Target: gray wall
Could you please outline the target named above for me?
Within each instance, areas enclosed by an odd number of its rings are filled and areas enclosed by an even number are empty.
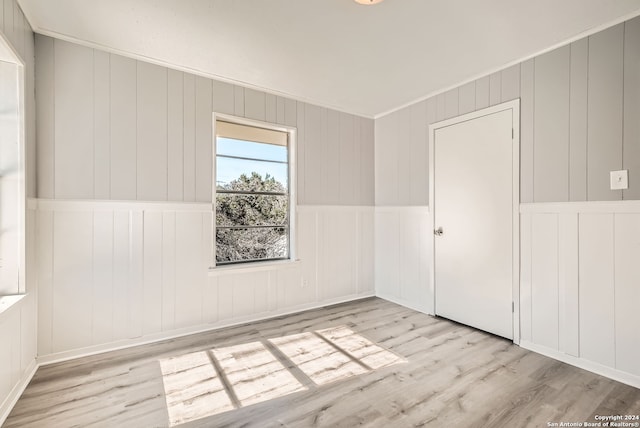
[[[297,153],[298,203],[302,205],[374,205],[374,124],[372,120],[158,66],[43,36],[36,35],[36,82],[38,102],[37,194],[39,198],[165,201],[211,201],[212,129],[212,111],[297,127],[298,131]]]
[[[640,200],[640,17],[588,37],[377,119],[375,125],[376,205],[428,205],[428,141],[427,128],[429,124],[517,98],[521,99],[521,202],[553,202],[615,200]],[[629,169],[629,189],[624,191],[609,191],[609,170]]]

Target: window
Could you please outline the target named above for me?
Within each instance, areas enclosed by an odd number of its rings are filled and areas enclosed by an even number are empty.
[[[25,210],[24,147],[25,129],[24,80],[25,72],[23,63],[15,56],[11,47],[0,37],[0,312],[16,299],[1,298],[3,296],[14,295],[26,292],[24,269],[26,256],[25,251]]]
[[[291,255],[291,235],[290,146],[290,132],[242,123],[216,119],[215,170],[215,244],[216,265],[258,261],[288,259]]]

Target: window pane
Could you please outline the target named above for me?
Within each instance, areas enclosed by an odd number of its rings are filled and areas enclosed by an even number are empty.
[[[220,155],[243,157],[284,162],[288,162],[287,147],[277,145],[238,140],[221,137],[217,137],[217,149],[216,153]]]
[[[216,194],[216,226],[249,226],[284,225],[288,223],[288,196],[270,195],[223,194]]]
[[[288,182],[288,165],[278,163],[216,157],[216,185],[218,190],[264,191],[283,192],[287,192]]]
[[[216,262],[219,263],[245,261],[250,260],[288,258],[288,233],[286,228],[257,228],[253,229],[216,229]]]

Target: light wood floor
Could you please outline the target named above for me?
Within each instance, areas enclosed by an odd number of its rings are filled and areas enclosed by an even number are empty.
[[[422,426],[447,427],[547,427],[550,422],[593,422],[595,415],[640,415],[640,390],[524,350],[506,340],[445,320],[428,316],[379,299],[367,299],[270,320],[94,356],[40,368],[6,422],[4,427],[199,427],[246,426],[324,427],[343,426],[401,427]]]

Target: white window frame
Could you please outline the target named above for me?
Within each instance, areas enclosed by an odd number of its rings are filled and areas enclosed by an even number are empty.
[[[17,175],[17,194],[18,198],[17,205],[9,208],[11,215],[16,215],[18,228],[17,269],[18,275],[15,292],[8,297],[0,294],[0,313],[21,299],[12,297],[27,294],[26,279],[26,211],[27,211],[25,166],[26,160],[26,104],[25,100],[26,94],[26,73],[24,61],[8,39],[0,31],[0,60],[15,65],[17,73],[18,117],[17,125],[18,129],[18,170],[13,173]]]
[[[293,127],[214,112],[213,117],[212,152],[212,229],[212,261],[211,266],[215,269],[236,269],[287,263],[295,261],[297,257],[297,211],[296,172],[297,168],[296,161],[297,128]],[[217,194],[216,183],[217,174],[216,167],[217,145],[217,121],[221,121],[288,133],[288,165],[289,221],[289,254],[287,259],[279,260],[266,259],[247,262],[231,263],[217,266],[216,255],[216,198]]]

